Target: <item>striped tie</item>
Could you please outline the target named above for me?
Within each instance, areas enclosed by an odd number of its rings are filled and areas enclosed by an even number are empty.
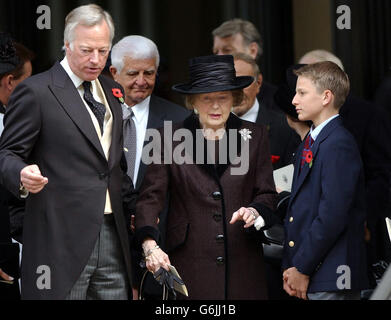
[[[314,141],[311,136],[312,135],[308,134],[305,141],[304,147],[301,158],[300,172],[303,167],[304,166],[307,154],[310,150],[311,146],[312,146]]]
[[[136,158],[137,146],[137,133],[135,123],[133,117],[134,114],[132,110],[124,105],[122,105],[123,113],[123,128],[124,146],[125,156],[127,163],[127,168],[128,166],[127,173],[132,180],[135,185],[134,176],[135,162]]]

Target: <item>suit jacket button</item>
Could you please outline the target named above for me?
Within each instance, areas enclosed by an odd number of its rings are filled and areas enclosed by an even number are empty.
[[[222,197],[220,192],[218,191],[214,192],[213,192],[212,196],[214,200],[221,200]]]
[[[291,242],[290,240],[289,245],[292,249],[293,248],[295,244],[292,240]]]
[[[217,265],[223,265],[224,263],[224,258],[222,257],[217,257],[216,261]]]
[[[294,218],[292,217],[291,218],[290,216],[289,221],[291,224],[294,220]]]
[[[224,240],[224,235],[217,235],[216,237],[216,241],[219,243],[222,243]]]
[[[106,178],[106,173],[100,173],[99,176],[100,179],[102,180]]]

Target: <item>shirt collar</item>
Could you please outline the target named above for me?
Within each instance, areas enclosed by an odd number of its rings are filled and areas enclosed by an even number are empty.
[[[76,88],[80,88],[79,87],[84,81],[75,74],[74,73],[70,67],[70,66],[67,60],[67,57],[65,56],[61,63],[60,63],[68,75],[75,86]]]
[[[239,117],[243,120],[247,120],[248,121],[255,122],[259,111],[259,103],[257,99],[255,99],[253,106],[243,115]]]
[[[323,128],[327,125],[330,121],[339,116],[339,114],[338,114],[331,117],[323,122],[315,128],[312,126],[310,130],[310,134],[313,140],[315,141],[318,136]]]
[[[141,123],[146,115],[147,115],[149,107],[150,100],[151,96],[149,96],[141,102],[133,106],[133,107],[129,107],[129,106],[125,104],[125,105],[128,109],[131,108],[132,111],[134,115],[135,120],[140,123],[140,121]]]

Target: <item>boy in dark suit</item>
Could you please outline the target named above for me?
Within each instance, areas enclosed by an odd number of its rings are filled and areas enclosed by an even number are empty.
[[[283,263],[283,274],[284,288],[289,295],[304,299],[324,300],[339,299],[360,299],[360,290],[367,288],[366,258],[364,236],[365,210],[365,198],[363,168],[358,148],[353,137],[342,125],[339,115],[339,110],[348,95],[350,85],[348,77],[337,65],[331,62],[321,62],[303,67],[295,72],[298,77],[295,96],[292,102],[295,106],[300,121],[312,121],[313,125],[305,140],[299,147],[295,164],[295,170],[291,197],[285,222],[286,238]]]

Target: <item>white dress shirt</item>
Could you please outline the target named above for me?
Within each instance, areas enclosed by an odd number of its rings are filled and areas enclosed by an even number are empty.
[[[320,133],[321,131],[330,121],[339,116],[339,114],[336,115],[331,117],[323,122],[315,128],[312,126],[310,130],[310,134],[312,139],[315,141],[317,137]]]
[[[243,115],[239,117],[240,119],[248,121],[254,123],[256,122],[259,110],[259,103],[257,99],[255,99],[253,106]]]
[[[4,114],[0,113],[0,137],[4,128],[3,126],[3,122]]]
[[[133,182],[134,186],[136,186],[138,174],[139,171],[143,148],[145,137],[148,121],[149,116],[149,112],[150,96],[138,104],[134,105],[131,109],[133,113],[133,119],[136,127],[137,143],[136,155],[134,173],[134,177],[131,177]],[[126,108],[130,108],[130,107],[125,104]]]

